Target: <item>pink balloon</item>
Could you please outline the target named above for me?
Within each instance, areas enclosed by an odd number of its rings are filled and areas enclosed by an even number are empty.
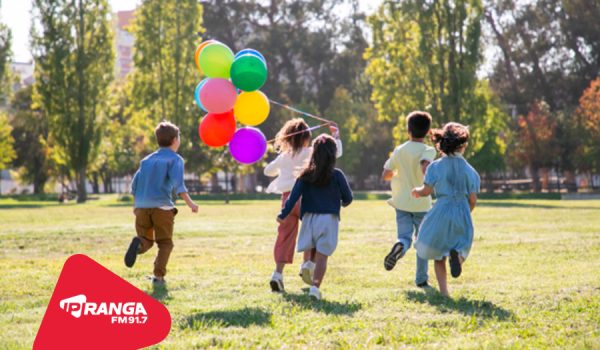
[[[203,85],[200,91],[200,98],[201,104],[205,107],[208,112],[220,114],[233,109],[237,96],[236,90],[233,84],[229,80],[221,78],[211,78]]]

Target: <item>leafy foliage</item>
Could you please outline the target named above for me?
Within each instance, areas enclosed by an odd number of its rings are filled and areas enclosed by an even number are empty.
[[[76,1],[58,0],[34,0],[33,5],[34,26],[32,30],[32,39],[33,53],[36,64],[35,72],[34,101],[49,118],[49,129],[67,168],[75,174],[79,202],[85,201],[87,194],[85,184],[89,165],[97,154],[96,150],[101,140],[103,122],[102,107],[106,96],[107,88],[112,78],[112,68],[114,59],[110,26],[110,11],[106,0],[80,0]]]

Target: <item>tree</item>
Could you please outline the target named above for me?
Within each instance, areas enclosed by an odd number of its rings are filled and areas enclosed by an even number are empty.
[[[15,148],[17,156],[12,165],[20,169],[20,178],[33,184],[35,194],[40,194],[44,193],[44,185],[48,180],[53,171],[53,159],[52,161],[47,117],[37,108],[32,105],[32,98],[33,90],[30,85],[16,92],[11,102],[10,110],[11,112],[11,123],[13,127],[12,135],[16,141]]]
[[[524,116],[519,116],[517,121],[518,129],[516,136],[510,149],[513,156],[522,162],[521,164],[528,165],[530,169],[535,169],[538,171],[543,168],[551,168],[555,166],[555,160],[559,151],[558,145],[555,141],[557,124],[548,104],[542,101],[535,101],[530,107],[530,111]],[[543,184],[534,182],[534,186],[540,186],[534,190],[539,193]]]
[[[5,105],[7,101],[7,98],[10,92],[10,87],[8,83],[9,72],[8,65],[11,55],[12,34],[10,30],[4,23],[0,23],[0,105]],[[1,0],[0,5],[1,7]]]
[[[0,104],[4,104],[8,93],[7,84],[6,84],[8,72],[8,61],[11,55],[11,32],[5,24],[0,23]],[[4,113],[0,113],[0,170],[2,170],[11,163],[15,157],[15,153],[13,148],[14,140],[11,134],[12,128],[9,123],[8,119]]]
[[[200,35],[204,30],[202,26],[202,7],[197,0],[184,0],[150,1],[146,0],[138,7],[131,31],[136,38],[134,55],[135,69],[131,77],[132,85],[130,94],[132,118],[145,125],[146,134],[150,136],[156,124],[162,120],[168,120],[176,124],[181,129],[182,141],[180,151],[186,160],[188,170],[210,163],[211,153],[205,148],[201,149],[197,130],[201,115],[201,111],[194,103],[193,95],[196,84],[201,80],[193,60],[196,47],[201,41]],[[148,147],[156,147],[154,143]]]
[[[482,7],[479,0],[440,1],[405,0],[401,1],[384,1],[377,12],[368,19],[373,33],[372,46],[365,52],[368,63],[366,71],[373,87],[372,98],[382,120],[397,121],[394,133],[397,142],[407,139],[404,116],[414,110],[427,110],[433,115],[434,124],[441,125],[450,121],[456,121],[471,126],[472,140],[465,156],[484,166],[487,173],[502,168],[502,163],[496,161],[503,147],[498,130],[506,118],[497,105],[493,105],[487,83],[478,81],[476,73],[481,60],[480,50]]]
[[[600,77],[592,81],[589,87],[583,93],[579,101],[579,106],[576,111],[576,115],[581,121],[581,127],[579,130],[579,135],[586,135],[584,146],[584,155],[581,163],[580,168],[597,172],[600,172]]]
[[[596,19],[600,17],[600,5],[597,1],[575,0],[540,0],[535,2],[497,1],[490,0],[486,6],[485,17],[491,36],[498,45],[500,57],[495,63],[494,70],[490,78],[492,88],[506,104],[514,106],[515,111],[522,116],[527,114],[530,106],[538,101],[546,101],[557,126],[556,144],[561,146],[558,167],[565,171],[567,186],[571,191],[575,188],[574,175],[578,153],[573,151],[581,149],[583,140],[576,136],[579,132],[571,116],[585,87],[595,78],[600,70],[600,46],[597,39],[600,34]],[[534,132],[530,131],[532,147],[543,152],[548,151],[539,145]],[[531,168],[535,189],[540,190],[538,168]],[[524,118],[526,124],[530,119]]]
[[[235,51],[248,47],[256,49],[263,53],[267,60],[269,77],[262,90],[270,99],[289,104],[314,114],[318,114],[341,123],[346,119],[332,109],[338,88],[345,90],[352,98],[367,104],[366,109],[372,104],[367,99],[357,98],[358,91],[366,86],[363,74],[365,63],[362,56],[368,44],[364,36],[365,15],[359,11],[357,0],[283,0],[257,1],[212,0],[205,2],[204,22],[206,29],[205,38],[223,41]],[[269,118],[260,127],[269,139],[274,136],[287,119],[300,116],[273,105]],[[311,126],[319,122],[306,118]],[[267,179],[259,178],[266,184]],[[371,93],[367,87],[367,96]]]
[[[0,170],[4,170],[12,161],[16,156],[15,152],[13,148],[14,144],[14,139],[11,134],[12,128],[10,124],[6,115],[3,112],[0,116]]]
[[[87,199],[86,184],[88,167],[94,160],[102,131],[103,117],[101,113],[108,86],[112,78],[114,55],[112,45],[112,33],[110,29],[110,9],[106,0],[34,0],[33,5],[32,48],[35,61],[35,70],[34,101],[49,118],[49,130],[69,170],[74,172],[78,195],[77,202],[83,202]]]

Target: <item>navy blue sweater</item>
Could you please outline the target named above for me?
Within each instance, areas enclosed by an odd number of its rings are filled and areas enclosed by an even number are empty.
[[[324,186],[316,186],[307,182],[297,179],[290,195],[280,213],[278,217],[283,219],[289,215],[296,203],[301,197],[300,218],[306,213],[333,214],[340,215],[340,209],[342,205],[346,207],[353,201],[353,195],[346,178],[342,170],[335,168],[330,183]]]

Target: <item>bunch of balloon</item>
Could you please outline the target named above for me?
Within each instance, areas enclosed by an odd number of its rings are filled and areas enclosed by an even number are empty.
[[[254,49],[245,49],[234,55],[230,48],[220,42],[213,40],[208,40],[201,43],[195,51],[195,62],[199,71],[208,77],[198,84],[194,93],[195,102],[203,111],[208,112],[199,124],[199,136],[208,147],[221,147],[229,144],[229,151],[234,159],[244,164],[253,164],[262,158],[266,152],[267,144],[264,134],[256,127],[267,119],[270,111],[270,105],[267,96],[259,90],[265,83],[268,75],[267,64],[264,56]],[[245,126],[236,129],[236,121]]]

